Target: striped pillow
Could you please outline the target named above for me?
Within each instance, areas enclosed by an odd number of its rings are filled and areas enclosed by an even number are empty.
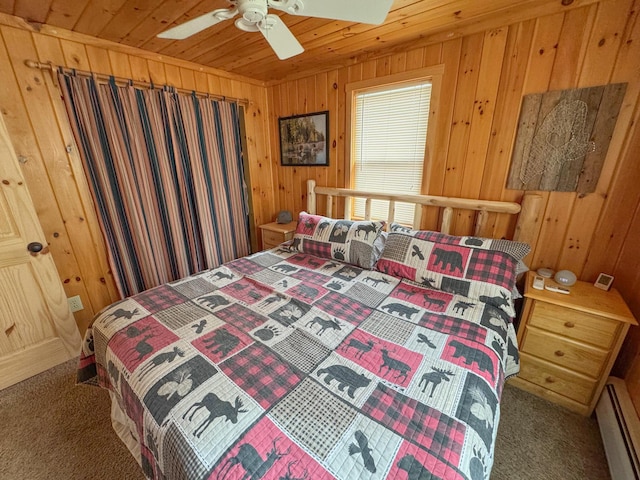
[[[376,251],[374,244],[380,235],[385,222],[338,220],[316,215],[311,215],[305,212],[300,212],[296,232],[291,246],[292,250],[303,252],[323,258],[333,259],[352,264],[362,268],[371,269],[377,259]]]

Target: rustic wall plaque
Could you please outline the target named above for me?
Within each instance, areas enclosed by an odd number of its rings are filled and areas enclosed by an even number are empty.
[[[507,186],[512,189],[559,191],[574,191],[585,193],[594,192],[605,159],[627,84],[620,83],[601,86],[526,95],[523,100]]]

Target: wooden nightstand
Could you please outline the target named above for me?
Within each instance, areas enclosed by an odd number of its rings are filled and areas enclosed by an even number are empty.
[[[262,233],[262,247],[264,250],[276,247],[282,243],[293,238],[297,225],[297,221],[293,221],[286,224],[280,224],[275,222],[267,224],[261,225],[259,227]]]
[[[534,273],[529,271],[526,279],[524,308],[518,331],[518,341],[520,350],[521,370],[519,376],[510,380],[513,385],[584,415],[591,415],[630,325],[637,325],[636,320],[617,290],[603,291],[586,282],[578,282],[572,287],[569,295],[532,288]],[[546,284],[553,284],[553,280],[545,279]]]

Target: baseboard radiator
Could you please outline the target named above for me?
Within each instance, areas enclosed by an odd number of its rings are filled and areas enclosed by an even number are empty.
[[[640,451],[640,422],[624,381],[615,377],[609,377],[596,408],[596,415],[604,445],[606,455],[612,480],[640,480],[640,462],[638,458]]]

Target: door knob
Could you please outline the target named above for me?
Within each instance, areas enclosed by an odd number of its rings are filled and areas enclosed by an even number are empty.
[[[37,253],[41,251],[43,249],[43,245],[41,243],[37,242],[32,242],[27,245],[27,249],[31,252],[33,253]]]

